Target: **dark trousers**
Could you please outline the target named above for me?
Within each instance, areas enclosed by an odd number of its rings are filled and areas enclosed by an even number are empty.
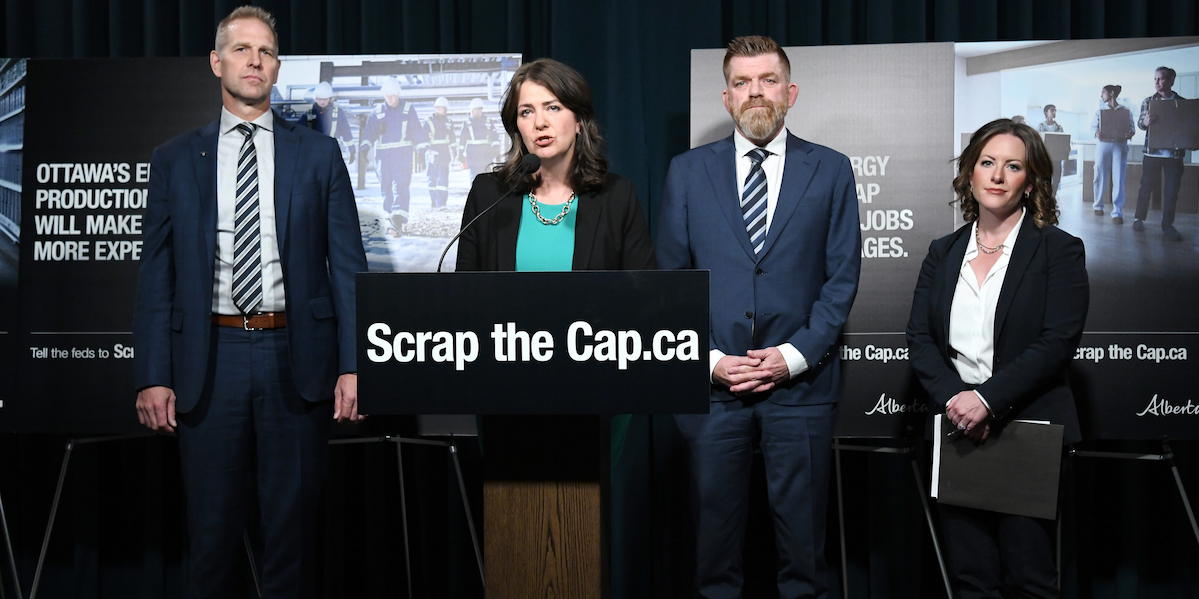
[[[1164,158],[1143,156],[1142,176],[1138,193],[1138,199],[1135,214],[1136,219],[1144,221],[1147,216],[1152,192],[1158,189],[1162,189],[1162,182],[1164,174],[1164,188],[1162,194],[1162,221],[1161,226],[1163,230],[1169,229],[1174,221],[1178,195],[1183,173],[1183,158]]]
[[[938,508],[941,530],[944,540],[946,562],[953,585],[956,599],[987,599],[1032,598],[1055,599],[1059,596],[1056,545],[1057,521],[940,504]],[[1061,481],[1059,485],[1059,505],[1067,497],[1072,473],[1072,458],[1063,456]]]
[[[446,206],[448,199],[449,167],[449,145],[436,145],[431,147],[438,155],[430,161],[427,172],[428,182],[428,187],[431,203],[434,208]]]
[[[287,330],[253,331],[214,326],[208,377],[202,397],[193,410],[177,418],[190,544],[190,598],[243,597],[242,575],[247,562],[242,540],[247,513],[257,492],[263,549],[257,564],[261,577],[263,597],[315,597],[316,509],[325,474],[332,402],[307,403],[295,389],[290,371]]]
[[[827,565],[824,557],[825,525],[831,457],[831,440],[837,404],[805,406],[782,406],[765,401],[712,403],[710,415],[676,415],[676,422],[690,449],[692,500],[697,536],[697,587],[700,598],[741,598],[743,578],[742,557],[748,509],[748,489],[755,439],[760,436],[759,444],[764,460],[768,496],[774,518],[779,560],[778,583],[780,599],[822,598],[827,596]]]
[[[410,147],[395,149],[381,150],[378,157],[380,182],[383,201],[383,212],[401,217],[395,221],[397,226],[408,221],[410,197],[409,189],[412,176],[412,161],[413,153]]]

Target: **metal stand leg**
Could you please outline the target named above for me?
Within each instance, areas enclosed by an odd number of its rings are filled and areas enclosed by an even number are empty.
[[[1177,467],[1174,460],[1174,455],[1167,440],[1163,440],[1162,444],[1164,458],[1169,464],[1184,506],[1197,541],[1199,541],[1199,524],[1197,524],[1195,515],[1191,505]]]
[[[927,495],[923,483],[922,473],[913,452],[910,459],[915,481],[934,547],[948,598],[952,599],[953,594],[945,562],[932,516]]]
[[[914,474],[914,479],[938,561],[947,596],[952,599],[953,595],[950,581],[929,505],[928,496],[925,491],[922,474],[912,447],[889,447],[845,445],[834,439],[834,452],[838,498],[839,517],[841,530],[842,549],[843,593],[848,597],[848,582],[845,533],[843,511],[842,479],[840,457],[841,449],[874,453],[907,454]]]
[[[35,599],[57,511],[71,455],[75,446],[95,443],[139,438],[153,436],[151,432],[77,439],[67,440],[64,458],[60,472],[43,542],[40,552],[30,593],[29,599]]]
[[[1062,578],[1063,576],[1062,565],[1062,508],[1059,502],[1056,524],[1056,556],[1057,582],[1056,587],[1060,593]]]
[[[403,472],[402,444],[398,441],[396,444],[397,458],[400,492],[403,540],[404,547],[408,595],[409,599],[413,599],[411,562],[410,555],[408,523],[406,504],[405,482]]]
[[[262,598],[262,591],[261,584],[255,562],[249,537],[247,532],[243,529],[243,542],[246,552],[249,565],[254,583],[256,588],[257,596]]]
[[[402,526],[406,567],[408,578],[408,597],[413,597],[411,573],[409,538],[405,488],[401,444],[409,444],[446,447],[453,461],[458,482],[464,505],[465,514],[482,582],[484,573],[482,554],[471,512],[467,493],[455,445],[450,442],[387,436],[331,440],[330,445],[384,442],[394,442],[396,446],[401,499]]]
[[[43,543],[41,548],[33,582],[30,593],[30,599],[35,599],[45,558],[53,527],[71,455],[75,445],[75,440],[67,440],[63,461],[53,500]]]
[[[485,589],[484,568],[482,555],[470,508],[468,496],[457,453],[456,445],[451,443],[449,449],[450,454],[453,462],[464,506],[465,514],[478,566],[481,581]]]
[[[1138,454],[1115,452],[1083,451],[1074,451],[1075,456],[1086,457],[1159,461],[1165,461],[1169,464],[1195,537],[1199,542],[1199,526],[1196,522],[1196,518],[1175,463],[1172,450],[1167,439],[1162,439],[1163,454]]]
[[[833,449],[835,468],[835,474],[838,503],[837,501],[839,526],[841,546],[841,559],[843,586],[842,587],[842,597],[849,597],[848,582],[848,573],[847,550],[846,548],[847,540],[845,529],[844,507],[842,483],[842,475],[840,449],[840,442],[834,439]]]
[[[9,570],[11,574],[13,583],[17,599],[23,599],[15,562],[15,556],[12,546],[11,539],[4,511],[2,499],[0,497],[0,526],[3,530],[5,546],[7,553]],[[0,599],[6,599],[7,596],[2,577],[0,580]]]

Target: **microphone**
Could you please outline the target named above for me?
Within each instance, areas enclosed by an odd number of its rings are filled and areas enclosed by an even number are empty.
[[[457,235],[455,235],[447,245],[440,258],[436,272],[440,273],[446,255],[448,251],[467,229],[481,217],[492,209],[505,198],[512,193],[520,183],[521,178],[527,174],[536,172],[541,167],[541,159],[537,155],[529,153],[523,156],[517,170],[518,176],[516,184],[499,198],[478,214],[462,228]]]

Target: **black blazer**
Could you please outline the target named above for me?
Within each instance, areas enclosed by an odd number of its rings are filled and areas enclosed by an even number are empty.
[[[1089,306],[1089,289],[1083,242],[1051,225],[1039,230],[1027,213],[1013,249],[996,308],[993,377],[976,387],[999,421],[1018,419],[1045,420],[1065,426],[1065,443],[1074,443],[1081,439],[1077,415],[1066,371],[1078,347]],[[946,401],[967,388],[952,364],[948,344],[950,312],[961,264],[971,238],[969,223],[952,234],[932,242],[920,272],[906,334],[912,366],[929,396],[929,416],[944,412]]]
[[[656,263],[651,239],[634,186],[630,181],[616,174],[608,173],[601,188],[596,191],[580,194],[576,201],[575,243],[572,270],[654,270]],[[462,233],[455,271],[514,271],[516,267],[516,250],[521,211],[525,209],[523,195],[511,194]],[[475,178],[464,209],[462,222],[463,227],[505,193],[495,173],[482,173]]]

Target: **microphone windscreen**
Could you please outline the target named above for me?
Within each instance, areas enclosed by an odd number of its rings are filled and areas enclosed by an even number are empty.
[[[530,153],[523,156],[520,162],[519,171],[522,173],[532,173],[538,171],[541,165],[541,160],[539,156]]]

